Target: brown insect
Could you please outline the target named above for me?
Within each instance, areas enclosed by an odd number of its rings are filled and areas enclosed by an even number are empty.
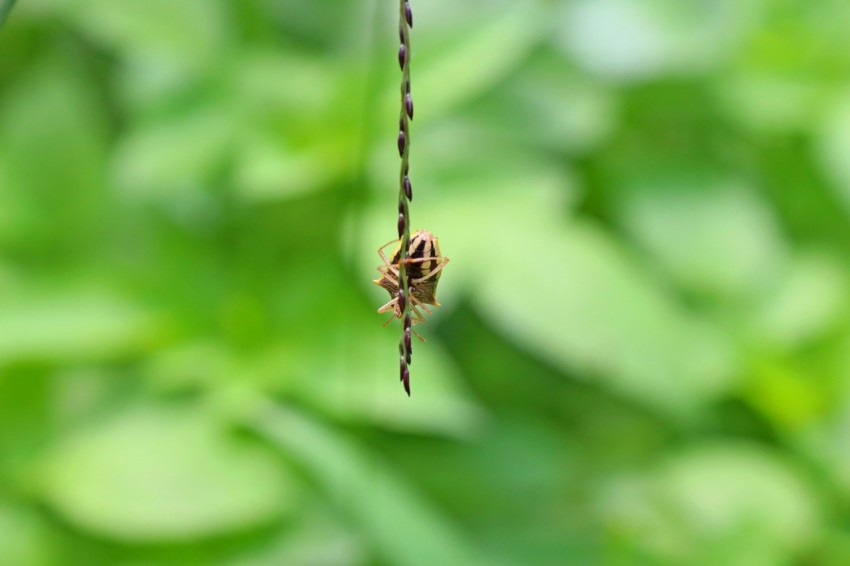
[[[419,307],[429,315],[433,312],[426,305],[441,306],[435,297],[437,286],[442,270],[450,259],[441,255],[438,239],[427,230],[416,230],[410,238],[405,265],[411,301],[412,320],[414,325],[425,321],[424,315],[420,312]],[[394,318],[401,318],[402,313],[398,303],[400,251],[400,240],[392,240],[378,249],[378,253],[384,263],[378,267],[381,277],[373,282],[387,290],[392,299],[378,309],[378,314],[392,310]],[[395,242],[396,246],[391,259],[387,258],[383,250]],[[394,320],[390,318],[385,325]],[[417,334],[420,339],[425,340]]]

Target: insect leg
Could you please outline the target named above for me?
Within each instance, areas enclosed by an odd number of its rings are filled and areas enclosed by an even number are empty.
[[[400,240],[396,239],[390,241],[378,248],[378,253],[381,258],[386,265],[388,267],[394,271],[394,273],[398,273],[396,269],[390,262],[384,253],[383,250],[387,247],[399,241]]]
[[[411,293],[411,298],[414,304],[422,307],[428,315],[432,315],[433,313],[426,305],[419,300],[413,295]]]
[[[414,314],[412,318],[412,323],[414,324],[421,323],[425,322],[425,318],[417,309],[415,305],[411,305],[411,309]],[[411,332],[420,340],[424,343],[426,340],[418,333],[411,328]]]
[[[433,269],[427,274],[422,277],[411,280],[412,284],[420,283],[432,277],[437,273],[441,271],[449,261],[449,257],[438,257],[434,258],[422,258],[407,260],[407,263],[420,263],[426,261],[435,261],[438,263],[437,267]]]
[[[394,308],[396,305],[398,301],[398,297],[395,297],[389,301],[381,307],[379,308],[377,312],[379,313],[383,313],[388,311]]]

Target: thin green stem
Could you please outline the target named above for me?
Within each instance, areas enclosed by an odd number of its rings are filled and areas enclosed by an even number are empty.
[[[412,16],[409,0],[399,0],[399,34],[400,38],[399,61],[402,72],[400,91],[401,106],[400,110],[398,144],[401,160],[399,183],[399,213],[398,228],[400,240],[399,283],[399,304],[401,311],[403,335],[400,344],[400,378],[408,395],[410,395],[409,376],[409,366],[412,359],[411,336],[411,308],[412,304],[406,267],[410,237],[410,200],[412,196],[409,174],[410,133],[409,122],[413,114],[411,93],[410,70],[411,47],[410,36],[410,27],[412,23]]]

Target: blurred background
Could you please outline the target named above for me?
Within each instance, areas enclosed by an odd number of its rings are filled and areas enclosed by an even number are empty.
[[[850,5],[844,0],[545,0],[413,1],[412,227],[434,231],[451,262],[441,278],[438,311],[417,329],[429,342],[414,344],[411,399],[398,381],[398,327],[374,312],[389,296],[369,281],[377,275],[377,247],[395,236],[398,165],[397,3],[387,1],[199,0],[21,0],[0,32],[0,563],[14,565],[562,565],[566,564],[837,565],[850,563],[850,253]]]

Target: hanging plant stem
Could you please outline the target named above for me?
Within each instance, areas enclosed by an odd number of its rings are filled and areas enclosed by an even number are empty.
[[[412,361],[411,327],[412,323],[410,310],[412,305],[406,266],[409,251],[410,233],[410,203],[412,199],[412,187],[409,177],[409,156],[411,143],[409,123],[414,113],[411,91],[410,70],[411,49],[410,34],[413,21],[409,0],[399,0],[399,34],[400,44],[398,54],[398,59],[402,74],[400,89],[401,107],[399,121],[398,146],[401,162],[399,181],[398,232],[400,243],[398,304],[401,312],[403,334],[399,345],[400,355],[400,378],[408,395],[410,395],[410,374],[409,367]]]

